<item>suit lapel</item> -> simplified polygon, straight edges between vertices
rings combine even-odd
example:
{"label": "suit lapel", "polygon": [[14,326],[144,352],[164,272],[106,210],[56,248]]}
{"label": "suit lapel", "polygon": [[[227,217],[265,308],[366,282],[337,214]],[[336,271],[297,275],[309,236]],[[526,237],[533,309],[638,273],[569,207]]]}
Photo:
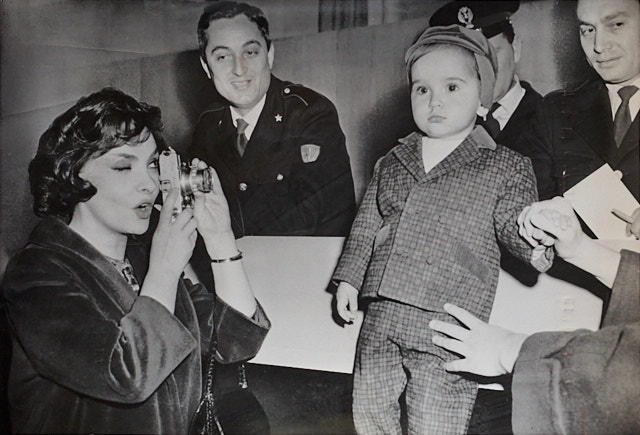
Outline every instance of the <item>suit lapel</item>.
{"label": "suit lapel", "polygon": [[574,122],[575,127],[574,132],[580,135],[587,144],[602,158],[607,162],[612,162],[615,158],[617,150],[613,137],[613,122],[608,94],[605,86],[601,84],[593,91],[585,95],[585,99],[581,102],[578,110],[575,115]]}
{"label": "suit lapel", "polygon": [[617,160],[623,159],[626,155],[635,150],[636,152],[640,146],[640,116],[636,115],[636,116],[629,128],[622,143],[621,144],[617,154]]}

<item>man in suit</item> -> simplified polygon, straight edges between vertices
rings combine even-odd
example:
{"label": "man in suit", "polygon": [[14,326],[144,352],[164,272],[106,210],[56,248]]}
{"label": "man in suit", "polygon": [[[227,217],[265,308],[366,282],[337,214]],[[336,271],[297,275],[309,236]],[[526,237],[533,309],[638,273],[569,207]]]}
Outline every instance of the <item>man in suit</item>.
{"label": "man in suit", "polygon": [[[598,75],[574,88],[556,91],[546,96],[528,131],[517,145],[515,149],[531,157],[538,182],[540,199],[548,199],[564,193],[606,163],[622,174],[622,181],[636,199],[640,199],[640,164],[638,112],[640,108],[640,28],[640,2],[636,0],[612,0],[604,2],[595,0],[579,0],[577,4],[581,45],[588,61]],[[598,280],[565,262],[559,261],[546,273],[587,289],[603,299],[605,311],[608,303],[608,293]],[[640,224],[640,210],[633,213],[635,228]]]}
{"label": "man in suit", "polygon": [[248,235],[309,235],[340,236],[348,233],[355,211],[355,198],[349,158],[335,107],[327,98],[308,88],[280,80],[271,74],[274,57],[274,46],[270,39],[268,22],[261,10],[248,4],[220,1],[206,7],[198,25],[201,64],[206,74],[214,83],[218,99],[200,115],[189,155],[201,158],[216,169],[229,202],[234,232],[237,237]]}
{"label": "man in suit", "polygon": [[575,88],[553,92],[544,99],[542,109],[537,114],[530,130],[519,144],[517,149],[530,155],[538,180],[540,199],[547,199],[564,193],[605,163],[622,173],[622,180],[636,199],[640,199],[640,178],[639,127],[638,112],[640,108],[640,27],[640,2],[636,0],[612,0],[605,2],[594,0],[578,0],[577,15],[580,22],[580,38],[582,47],[589,63],[598,74],[599,79],[588,81]]}

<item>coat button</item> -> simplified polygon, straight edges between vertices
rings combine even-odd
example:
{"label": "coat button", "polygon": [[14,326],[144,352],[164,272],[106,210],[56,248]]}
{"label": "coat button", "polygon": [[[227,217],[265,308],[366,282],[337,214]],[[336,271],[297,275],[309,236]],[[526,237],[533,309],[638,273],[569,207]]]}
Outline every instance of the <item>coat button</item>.
{"label": "coat button", "polygon": [[247,185],[247,184],[243,182],[239,184],[239,190],[242,191],[246,191],[248,186]]}
{"label": "coat button", "polygon": [[425,259],[425,262],[429,265],[433,264],[434,260],[434,257],[431,255],[427,255]]}
{"label": "coat button", "polygon": [[280,181],[284,179],[284,176],[283,175],[279,173],[278,175],[277,173],[276,180],[279,181]]}
{"label": "coat button", "polygon": [[289,88],[285,88],[284,91],[285,94],[289,94],[291,92]]}

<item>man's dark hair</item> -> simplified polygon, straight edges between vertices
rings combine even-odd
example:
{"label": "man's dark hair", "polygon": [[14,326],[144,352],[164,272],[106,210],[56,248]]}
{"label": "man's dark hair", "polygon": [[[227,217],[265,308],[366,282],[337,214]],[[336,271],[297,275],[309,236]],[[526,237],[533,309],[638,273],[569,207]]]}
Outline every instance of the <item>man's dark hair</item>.
{"label": "man's dark hair", "polygon": [[33,196],[33,209],[37,216],[55,216],[68,223],[77,204],[89,200],[97,191],[93,185],[79,176],[81,169],[90,159],[98,157],[106,153],[111,149],[124,145],[133,145],[145,142],[152,134],[160,151],[167,147],[162,134],[161,112],[159,108],[138,101],[132,97],[116,89],[106,88],[81,99],[73,106],[61,115],[57,117],[40,138],[37,152],[29,166],[29,177],[31,192]]}
{"label": "man's dark hair", "polygon": [[266,41],[267,49],[271,47],[271,41],[269,35],[269,24],[267,19],[263,12],[260,8],[243,3],[228,1],[213,1],[210,5],[206,6],[199,20],[197,31],[200,54],[201,58],[206,61],[205,51],[208,43],[208,38],[207,31],[211,22],[219,19],[228,18],[233,18],[242,14],[246,16],[251,22],[255,23]]}

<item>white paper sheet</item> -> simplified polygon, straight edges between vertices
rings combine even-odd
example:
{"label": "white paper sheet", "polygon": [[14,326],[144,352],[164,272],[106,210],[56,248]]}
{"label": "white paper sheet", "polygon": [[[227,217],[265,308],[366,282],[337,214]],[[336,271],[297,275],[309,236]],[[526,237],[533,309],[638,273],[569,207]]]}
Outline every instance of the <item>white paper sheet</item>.
{"label": "white paper sheet", "polygon": [[[352,325],[341,327],[332,318],[333,295],[326,290],[341,251],[344,238],[332,237],[244,237],[237,242],[244,253],[244,264],[254,291],[272,322],[272,327],[259,353],[251,362],[272,365],[346,373],[352,373],[356,344],[362,318]],[[518,332],[529,333],[550,330],[572,330],[580,328],[597,329],[601,311],[601,301],[587,291],[543,274],[537,285],[531,288],[524,286],[509,275],[501,271],[495,300],[490,322]]]}
{"label": "white paper sheet", "polygon": [[626,223],[611,212],[614,208],[630,216],[640,205],[622,182],[619,172],[614,172],[608,164],[605,164],[565,193],[564,197],[568,199],[577,213],[594,233],[598,239],[620,240],[628,238],[625,233]]}
{"label": "white paper sheet", "polygon": [[362,320],[362,315],[351,325],[339,326],[332,316],[333,294],[327,291],[331,277],[342,249],[344,238],[340,237],[245,237],[238,240],[239,249],[243,251],[245,268],[255,294],[272,322],[272,326],[259,353],[251,362],[272,365],[345,373],[352,373],[357,339]]}

